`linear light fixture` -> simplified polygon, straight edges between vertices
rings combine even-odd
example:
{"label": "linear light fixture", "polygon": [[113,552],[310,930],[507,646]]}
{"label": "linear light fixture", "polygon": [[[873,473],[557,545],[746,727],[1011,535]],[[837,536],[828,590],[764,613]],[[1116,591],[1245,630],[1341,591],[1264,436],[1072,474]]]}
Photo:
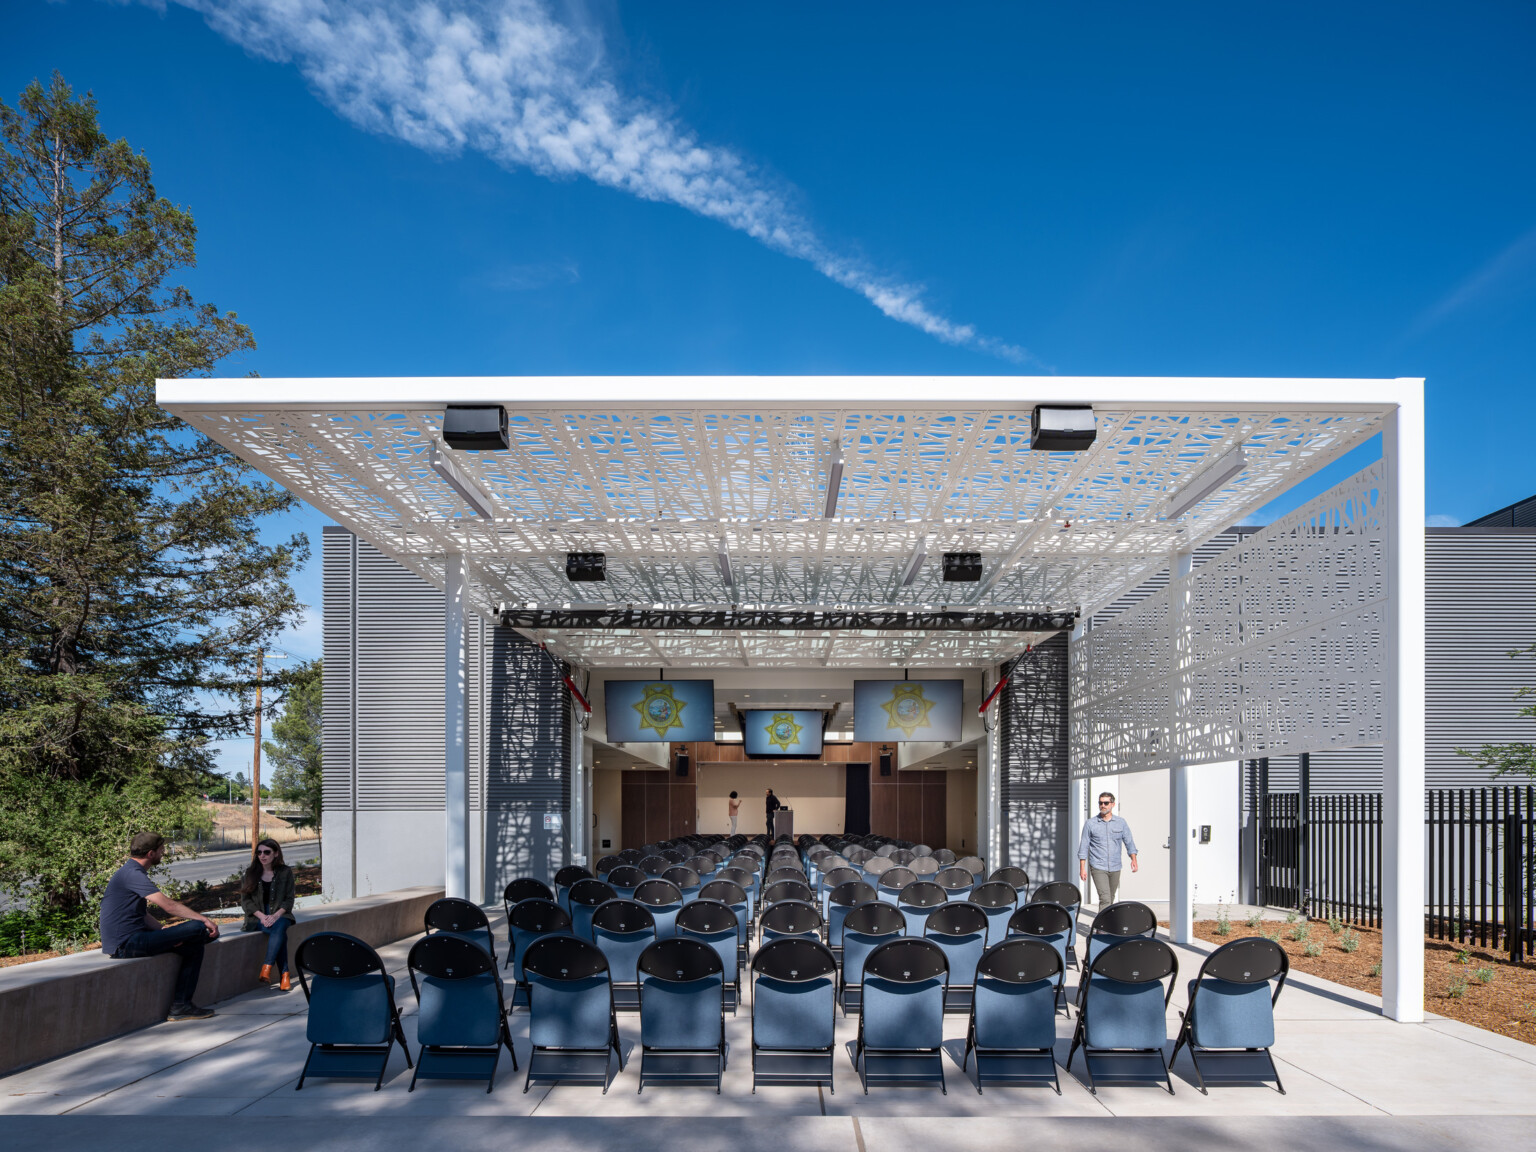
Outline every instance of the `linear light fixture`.
{"label": "linear light fixture", "polygon": [[1166,518],[1175,519],[1214,493],[1246,468],[1246,447],[1240,444],[1200,472],[1185,485],[1170,497]]}
{"label": "linear light fixture", "polygon": [[916,548],[902,573],[901,586],[908,587],[914,582],[923,563],[926,558],[926,535],[920,535],[917,541]]}
{"label": "linear light fixture", "polygon": [[717,557],[717,563],[722,581],[728,587],[734,587],[734,577],[729,554],[725,538],[721,537],[718,544]]}
{"label": "linear light fixture", "polygon": [[430,463],[432,468],[459,496],[477,515],[489,520],[495,520],[495,514],[490,500],[469,477],[461,472],[452,459],[440,444],[434,442]]}
{"label": "linear light fixture", "polygon": [[834,438],[832,446],[832,455],[827,484],[827,491],[824,509],[824,519],[835,518],[843,471],[843,461],[840,438]]}

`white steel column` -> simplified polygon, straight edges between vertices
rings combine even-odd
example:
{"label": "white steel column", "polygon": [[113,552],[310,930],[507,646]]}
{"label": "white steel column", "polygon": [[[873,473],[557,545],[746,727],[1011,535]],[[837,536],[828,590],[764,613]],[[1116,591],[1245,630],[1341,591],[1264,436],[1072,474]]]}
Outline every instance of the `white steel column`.
{"label": "white steel column", "polygon": [[470,868],[467,774],[469,755],[467,735],[467,652],[466,597],[464,558],[459,554],[450,554],[445,557],[444,644],[445,865],[444,870],[445,896],[468,899]]}
{"label": "white steel column", "polygon": [[[1073,774],[1070,759],[1071,745],[1069,741],[1069,768],[1066,857],[1062,863],[1063,870],[1059,874],[1068,878],[1079,887],[1082,901],[1086,903],[1092,891],[1091,881],[1081,876],[1078,854],[1081,848],[1081,836],[1088,819],[1096,813],[1090,798],[1094,782],[1089,778],[1077,779]],[[1081,641],[1092,628],[1092,620],[1080,618],[1069,636],[1069,646]]]}
{"label": "white steel column", "polygon": [[[984,720],[991,730],[985,730],[979,744],[977,790],[978,819],[977,852],[992,869],[1013,863],[1003,860],[1003,846],[1000,778],[1001,766],[1000,743],[1000,721],[1004,702],[1000,695]],[[989,676],[983,675],[983,698],[997,682],[1002,669],[992,668]]]}
{"label": "white steel column", "polygon": [[[1171,766],[1169,774],[1169,937],[1174,943],[1187,944],[1192,940],[1193,909],[1190,876],[1191,831],[1189,816],[1189,773],[1186,765],[1181,763]],[[1189,593],[1186,586],[1170,600],[1174,615],[1171,632],[1175,649],[1175,664],[1181,671],[1180,682],[1175,694],[1176,707],[1186,711],[1191,704],[1187,675],[1190,656],[1188,609]],[[1177,587],[1192,571],[1192,555],[1183,552],[1174,558],[1171,576]],[[1188,718],[1176,717],[1176,725]]]}
{"label": "white steel column", "polygon": [[1382,437],[1388,541],[1383,826],[1383,1014],[1401,1022],[1420,1022],[1424,1019],[1425,739],[1425,488],[1423,382],[1401,381],[1409,395],[1386,420]]}
{"label": "white steel column", "polygon": [[570,752],[568,763],[570,778],[571,809],[569,826],[566,830],[567,858],[572,864],[590,867],[589,847],[590,823],[588,812],[587,772],[584,766],[583,749],[583,734],[578,713],[579,707],[573,699],[567,701],[567,719],[570,735]]}

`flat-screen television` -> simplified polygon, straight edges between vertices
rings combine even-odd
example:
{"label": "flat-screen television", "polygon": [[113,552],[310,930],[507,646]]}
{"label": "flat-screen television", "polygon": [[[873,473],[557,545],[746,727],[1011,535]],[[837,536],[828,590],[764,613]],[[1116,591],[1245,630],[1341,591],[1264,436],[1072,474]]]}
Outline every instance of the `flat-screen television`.
{"label": "flat-screen television", "polygon": [[854,686],[854,740],[874,742],[958,741],[961,737],[963,680],[856,680]]}
{"label": "flat-screen television", "polygon": [[706,741],[714,740],[714,686],[712,680],[608,680],[605,685],[605,713],[608,742],[637,742]]}
{"label": "flat-screen television", "polygon": [[745,710],[741,712],[744,752],[748,757],[802,756],[820,756],[823,749],[823,712],[815,710],[764,710]]}

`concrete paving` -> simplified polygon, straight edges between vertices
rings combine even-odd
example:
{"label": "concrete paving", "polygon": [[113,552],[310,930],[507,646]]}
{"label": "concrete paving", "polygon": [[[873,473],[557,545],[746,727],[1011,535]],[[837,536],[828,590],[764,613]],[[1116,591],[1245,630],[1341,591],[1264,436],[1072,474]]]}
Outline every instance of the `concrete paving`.
{"label": "concrete paving", "polygon": [[[1405,1026],[1381,1018],[1375,997],[1298,973],[1278,1002],[1275,1056],[1288,1093],[1261,1086],[1196,1089],[1185,1054],[1174,1070],[1175,1095],[1154,1087],[1103,1087],[1095,1097],[1082,1078],[1082,1056],[1061,1076],[1062,1096],[1046,1088],[989,1088],[981,1095],[960,1065],[966,1020],[947,1018],[945,1068],[949,1088],[876,1088],[864,1096],[850,1056],[857,1020],[840,1018],[835,1092],[809,1088],[751,1088],[748,1007],[726,1023],[732,1054],[720,1096],[709,1089],[653,1086],[637,1094],[638,1017],[621,1013],[620,1027],[629,1062],[605,1095],[591,1087],[537,1085],[525,1095],[522,1076],[504,1062],[494,1092],[452,1081],[423,1082],[408,1094],[409,1072],[397,1051],[380,1093],[363,1082],[315,1080],[294,1091],[307,1046],[302,992],[257,991],[218,1005],[219,1016],[207,1022],[162,1024],[0,1079],[0,1115],[8,1149],[107,1137],[120,1152],[136,1147],[133,1132],[155,1133],[154,1117],[239,1117],[240,1124],[204,1126],[198,1143],[235,1131],[243,1141],[293,1138],[292,1118],[303,1117],[304,1140],[342,1149],[365,1138],[370,1148],[418,1147],[430,1122],[432,1141],[472,1148],[513,1137],[562,1149],[624,1142],[626,1152],[697,1140],[702,1129],[737,1146],[870,1152],[918,1139],[931,1149],[1016,1147],[1020,1137],[1094,1140],[1124,1133],[1123,1120],[1135,1117],[1138,1142],[1150,1148],[1201,1139],[1254,1147],[1456,1148],[1479,1136],[1527,1139],[1536,1109],[1536,1048],[1445,1019]],[[403,965],[410,940],[380,950],[397,979],[406,1033],[415,1050],[415,1006]],[[1209,949],[1179,948],[1182,975],[1169,1014],[1169,1035],[1176,1033],[1185,984]],[[521,1011],[511,1018],[519,1059],[526,1068],[529,1017]],[[1066,1059],[1072,1024],[1063,1017],[1058,1026],[1057,1061]],[[112,1121],[126,1116],[146,1118],[140,1127]]]}

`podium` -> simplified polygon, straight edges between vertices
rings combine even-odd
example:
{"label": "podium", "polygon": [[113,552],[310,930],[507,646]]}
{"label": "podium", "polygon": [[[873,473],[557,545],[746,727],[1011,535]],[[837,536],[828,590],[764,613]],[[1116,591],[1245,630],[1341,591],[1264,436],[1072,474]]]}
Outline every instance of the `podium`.
{"label": "podium", "polygon": [[782,807],[775,812],[774,829],[774,837],[775,843],[781,837],[788,837],[792,840],[794,836],[793,817],[793,809]]}

